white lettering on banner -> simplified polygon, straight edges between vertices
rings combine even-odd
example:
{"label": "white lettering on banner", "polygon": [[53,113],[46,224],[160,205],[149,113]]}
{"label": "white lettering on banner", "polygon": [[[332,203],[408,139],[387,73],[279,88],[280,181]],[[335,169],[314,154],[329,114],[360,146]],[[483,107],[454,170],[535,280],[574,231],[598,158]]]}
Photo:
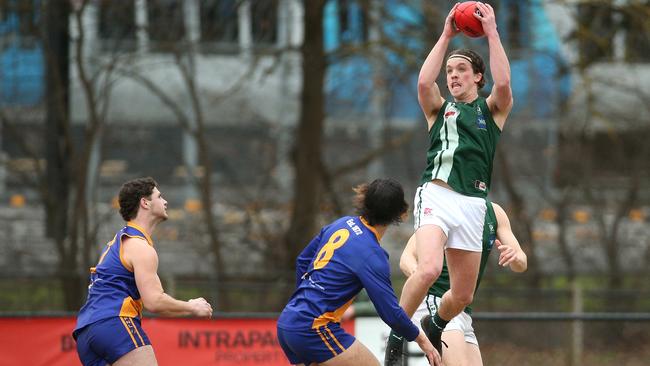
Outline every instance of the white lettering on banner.
{"label": "white lettering on banner", "polygon": [[[378,360],[384,360],[384,356],[386,341],[391,329],[378,317],[360,317],[355,319],[355,337],[362,343],[376,356]],[[429,365],[425,357],[421,356],[411,357],[408,361],[408,366],[427,366]],[[408,343],[410,353],[417,353],[421,354],[422,352],[414,341]]]}

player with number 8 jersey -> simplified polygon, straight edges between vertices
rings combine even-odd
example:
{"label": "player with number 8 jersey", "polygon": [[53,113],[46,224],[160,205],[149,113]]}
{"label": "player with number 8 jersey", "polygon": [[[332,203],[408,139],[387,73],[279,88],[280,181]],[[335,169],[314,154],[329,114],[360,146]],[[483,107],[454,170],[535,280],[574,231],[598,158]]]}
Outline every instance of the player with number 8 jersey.
{"label": "player with number 8 jersey", "polygon": [[340,327],[341,317],[359,292],[365,288],[380,317],[391,327],[411,341],[416,340],[427,356],[435,361],[440,360],[432,346],[421,331],[414,325],[398,303],[391,284],[388,254],[380,245],[380,240],[390,224],[398,223],[406,213],[408,205],[404,200],[403,189],[399,183],[390,179],[378,179],[369,184],[362,185],[356,188],[356,200],[359,216],[345,216],[322,228],[296,259],[296,290],[278,319],[278,339],[291,364],[304,364],[321,363],[336,357],[343,364],[378,364],[376,358],[360,343]]}

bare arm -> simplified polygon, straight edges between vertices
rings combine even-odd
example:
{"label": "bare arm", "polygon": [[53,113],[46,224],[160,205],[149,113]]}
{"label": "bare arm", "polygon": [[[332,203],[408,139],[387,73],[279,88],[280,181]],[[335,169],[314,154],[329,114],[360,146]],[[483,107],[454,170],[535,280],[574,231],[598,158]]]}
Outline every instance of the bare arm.
{"label": "bare arm", "polygon": [[454,12],[458,4],[456,4],[451,10],[446,19],[443,32],[435,45],[428,55],[423,64],[418,77],[418,100],[422,110],[427,120],[429,130],[435,121],[436,116],[443,104],[444,100],[441,95],[440,90],[436,82],[439,75],[447,48],[450,41],[459,31],[454,26],[452,21]]}
{"label": "bare arm", "polygon": [[132,267],[136,282],[137,287],[143,301],[145,308],[151,312],[169,316],[178,316],[193,315],[203,317],[210,317],[212,313],[212,309],[209,303],[202,298],[194,299],[187,301],[182,301],[175,299],[164,292],[160,279],[157,273],[158,265],[158,257],[154,248],[148,245],[145,240],[137,238],[126,238],[122,241],[125,262]]}
{"label": "bare arm", "polygon": [[496,123],[502,129],[505,123],[506,119],[512,108],[513,100],[510,81],[511,75],[509,61],[502,44],[497,30],[496,21],[493,8],[488,4],[477,2],[477,6],[483,16],[474,15],[481,21],[489,46],[490,71],[494,80],[494,84],[490,95],[487,99],[488,105]]}
{"label": "bare arm", "polygon": [[494,209],[497,220],[497,239],[495,243],[496,248],[500,251],[499,261],[499,265],[504,266],[509,266],[512,271],[517,272],[524,272],[527,268],[527,256],[523,251],[511,228],[510,222],[504,210],[498,205],[494,203],[493,204]]}
{"label": "bare arm", "polygon": [[400,268],[406,277],[411,276],[415,272],[417,267],[416,244],[416,238],[414,233],[409,239],[406,245],[400,258]]}

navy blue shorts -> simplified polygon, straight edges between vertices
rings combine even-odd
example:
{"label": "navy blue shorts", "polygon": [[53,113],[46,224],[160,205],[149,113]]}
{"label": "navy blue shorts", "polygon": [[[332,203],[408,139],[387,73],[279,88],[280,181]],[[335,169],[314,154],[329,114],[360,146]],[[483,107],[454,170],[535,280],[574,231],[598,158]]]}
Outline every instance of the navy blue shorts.
{"label": "navy blue shorts", "polygon": [[336,323],[329,323],[328,325],[313,329],[288,330],[278,327],[277,330],[278,340],[284,352],[291,364],[302,364],[309,365],[314,362],[321,363],[333,358],[347,349],[354,343],[355,337],[347,333]]}
{"label": "navy blue shorts", "polygon": [[124,317],[111,317],[91,324],[75,332],[74,336],[77,343],[77,351],[81,361],[84,366],[102,366],[113,363],[129,352],[139,347],[151,344],[146,334],[142,329],[139,319]]}

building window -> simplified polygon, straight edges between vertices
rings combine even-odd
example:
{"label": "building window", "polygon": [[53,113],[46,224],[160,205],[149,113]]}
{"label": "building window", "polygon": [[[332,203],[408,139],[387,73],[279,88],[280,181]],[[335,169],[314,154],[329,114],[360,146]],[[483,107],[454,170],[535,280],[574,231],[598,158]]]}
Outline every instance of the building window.
{"label": "building window", "polygon": [[594,62],[603,61],[611,61],[613,57],[613,39],[616,32],[616,26],[614,18],[614,13],[612,5],[600,3],[582,3],[578,5],[578,23],[576,36],[578,41],[580,53],[580,62],[582,66],[586,66]]}
{"label": "building window", "polygon": [[136,39],[135,12],[135,1],[133,0],[115,2],[114,0],[100,0],[99,5],[98,35],[102,42],[102,47],[107,50],[135,50],[137,44]]}
{"label": "building window", "polygon": [[278,36],[278,0],[251,0],[250,6],[251,12],[252,34],[252,39],[254,47],[263,46],[272,46],[276,45]]}
{"label": "building window", "polygon": [[44,57],[41,34],[41,0],[0,0],[0,53],[2,65],[0,69],[0,107],[7,106],[35,106],[42,102],[44,90]]}
{"label": "building window", "polygon": [[623,27],[626,31],[625,40],[625,60],[631,62],[650,62],[650,22],[648,22],[648,9],[650,9],[650,1],[644,1],[646,2],[629,4],[623,8]]}
{"label": "building window", "polygon": [[34,48],[40,36],[40,30],[38,25],[40,22],[40,9],[41,5],[39,0],[0,0],[0,36],[5,36],[9,34],[16,34],[19,43],[18,46],[22,48]]}
{"label": "building window", "polygon": [[524,42],[522,42],[524,37],[524,33],[522,27],[523,25],[521,21],[522,16],[524,11],[522,2],[508,2],[509,7],[508,12],[508,18],[506,23],[509,41],[509,47],[513,49],[520,49],[524,46]]}
{"label": "building window", "polygon": [[200,2],[200,20],[201,44],[202,48],[209,50],[215,47],[219,49],[227,49],[238,50],[239,27],[238,10],[240,2],[236,0],[204,0]]}
{"label": "building window", "polygon": [[151,42],[151,49],[154,51],[172,51],[178,46],[177,42],[181,41],[185,35],[183,2],[179,0],[147,0],[148,35]]}
{"label": "building window", "polygon": [[366,10],[361,6],[358,0],[338,0],[338,14],[340,41],[341,44],[353,44],[365,42],[368,37],[368,30]]}

